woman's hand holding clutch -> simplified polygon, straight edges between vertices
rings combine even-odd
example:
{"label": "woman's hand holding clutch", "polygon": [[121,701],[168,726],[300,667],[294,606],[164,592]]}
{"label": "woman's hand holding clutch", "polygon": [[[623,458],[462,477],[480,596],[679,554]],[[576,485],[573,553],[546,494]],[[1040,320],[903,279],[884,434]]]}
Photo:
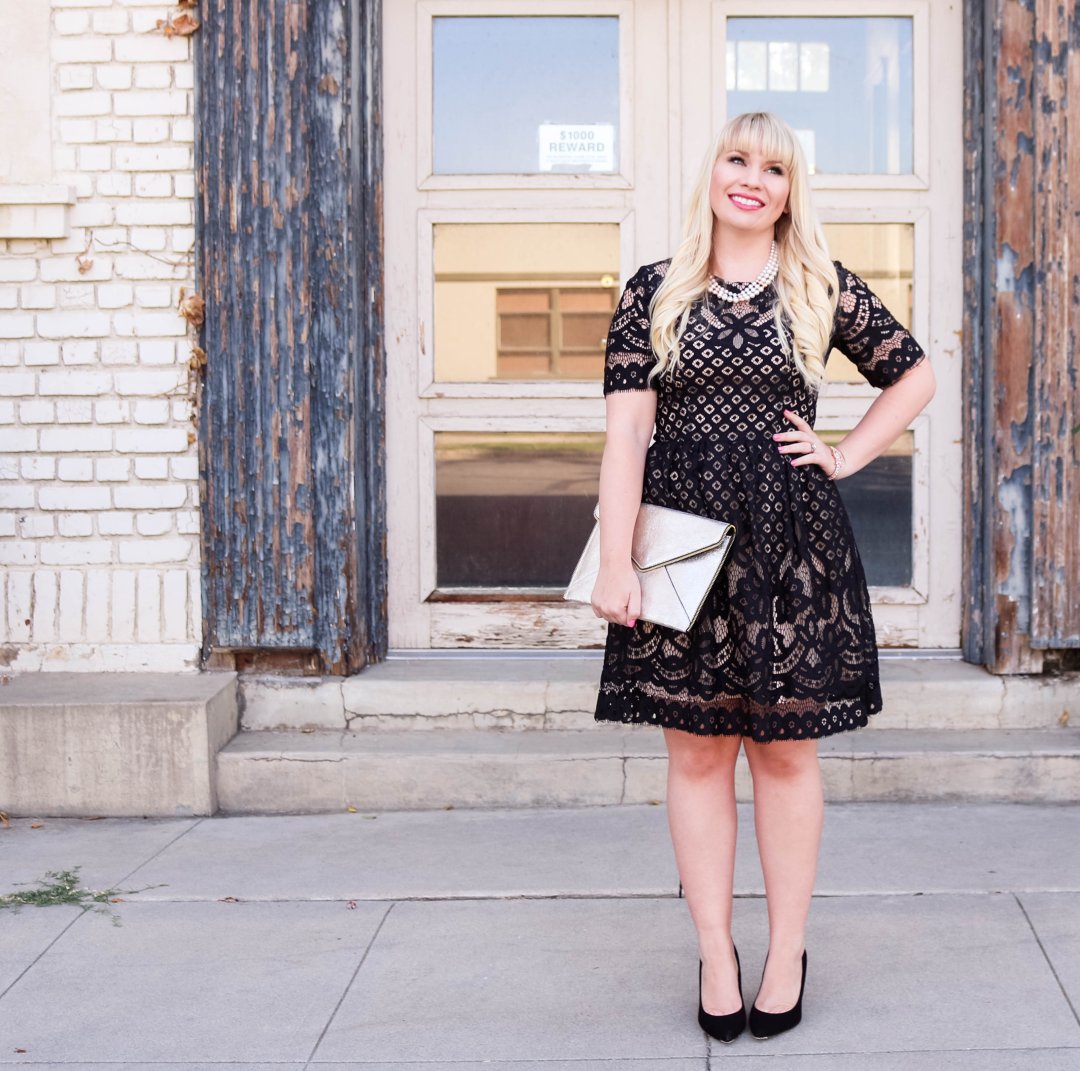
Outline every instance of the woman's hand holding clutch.
{"label": "woman's hand holding clutch", "polygon": [[640,581],[631,563],[627,561],[624,566],[601,565],[592,594],[591,605],[595,615],[609,622],[633,627],[640,612],[641,598]]}

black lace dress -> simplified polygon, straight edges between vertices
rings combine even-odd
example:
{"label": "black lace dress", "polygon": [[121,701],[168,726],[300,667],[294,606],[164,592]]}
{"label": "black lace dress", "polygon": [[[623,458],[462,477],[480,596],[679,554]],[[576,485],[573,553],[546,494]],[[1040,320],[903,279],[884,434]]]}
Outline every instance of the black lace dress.
{"label": "black lace dress", "polygon": [[[609,625],[595,719],[647,723],[706,735],[742,735],[758,741],[815,738],[862,726],[882,707],[875,632],[863,568],[836,484],[817,465],[793,466],[771,434],[795,428],[782,415],[788,407],[813,426],[817,402],[780,346],[772,313],[776,292],[770,287],[756,297],[730,305],[709,296],[695,304],[681,342],[682,355],[675,375],[659,379],[655,436],[646,456],[643,501],[733,522],[737,537],[720,577],[690,633],[638,620],[634,627]],[[836,262],[840,291],[831,345],[849,357],[874,387],[887,387],[924,357],[923,350],[859,277]],[[648,389],[646,378],[655,361],[649,339],[649,303],[670,262],[644,266],[629,280],[610,326],[603,393]]]}

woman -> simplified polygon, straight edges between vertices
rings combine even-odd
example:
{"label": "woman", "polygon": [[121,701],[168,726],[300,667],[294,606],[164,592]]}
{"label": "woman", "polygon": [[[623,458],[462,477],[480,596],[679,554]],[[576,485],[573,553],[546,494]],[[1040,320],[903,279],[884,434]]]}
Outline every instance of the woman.
{"label": "woman", "polygon": [[[935,378],[922,349],[859,277],[831,259],[811,203],[805,161],[792,129],[770,113],[746,113],[726,123],[709,153],[691,200],[684,240],[671,259],[643,267],[629,280],[612,322],[606,357],[607,436],[600,477],[601,565],[592,596],[593,612],[610,622],[595,719],[663,726],[668,754],[667,812],[678,870],[699,941],[699,1023],[718,1040],[733,1041],[747,1023],[738,956],[730,934],[737,819],[733,771],[742,744],[753,779],[755,826],[766,889],[770,938],[762,978],[748,1021],[754,1037],[770,1037],[799,1023],[806,970],[805,930],[816,870],[824,810],[817,741],[822,736],[863,726],[881,707],[875,634],[864,573],[835,481],[858,471],[891,445],[934,395]],[[719,579],[688,634],[638,620],[641,590],[629,556],[632,532],[640,501],[733,522],[738,535]],[[882,392],[838,447],[829,447],[812,431],[825,360],[835,346]]]}

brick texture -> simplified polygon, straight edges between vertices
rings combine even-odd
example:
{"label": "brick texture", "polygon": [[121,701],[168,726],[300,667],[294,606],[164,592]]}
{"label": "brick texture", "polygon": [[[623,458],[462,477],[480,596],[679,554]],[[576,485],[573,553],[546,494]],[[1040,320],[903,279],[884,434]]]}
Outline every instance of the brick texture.
{"label": "brick texture", "polygon": [[41,115],[52,131],[52,183],[75,189],[66,239],[0,239],[0,484],[0,644],[6,653],[2,669],[161,670],[195,667],[200,642],[198,484],[187,394],[187,364],[194,338],[176,310],[181,286],[193,290],[193,77],[190,40],[156,33],[153,25],[175,8],[142,0],[51,0],[50,51],[32,61],[48,66],[53,97]]}

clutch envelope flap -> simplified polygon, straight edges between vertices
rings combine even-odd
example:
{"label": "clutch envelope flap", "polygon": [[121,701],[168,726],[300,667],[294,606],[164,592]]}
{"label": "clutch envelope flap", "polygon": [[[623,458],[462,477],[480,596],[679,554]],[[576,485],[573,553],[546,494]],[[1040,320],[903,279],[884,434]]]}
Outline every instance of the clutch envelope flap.
{"label": "clutch envelope flap", "polygon": [[[643,571],[659,568],[721,546],[735,532],[732,524],[653,504],[643,504],[640,509],[632,541],[631,557],[634,567]],[[594,510],[594,517],[599,521],[599,505]]]}

